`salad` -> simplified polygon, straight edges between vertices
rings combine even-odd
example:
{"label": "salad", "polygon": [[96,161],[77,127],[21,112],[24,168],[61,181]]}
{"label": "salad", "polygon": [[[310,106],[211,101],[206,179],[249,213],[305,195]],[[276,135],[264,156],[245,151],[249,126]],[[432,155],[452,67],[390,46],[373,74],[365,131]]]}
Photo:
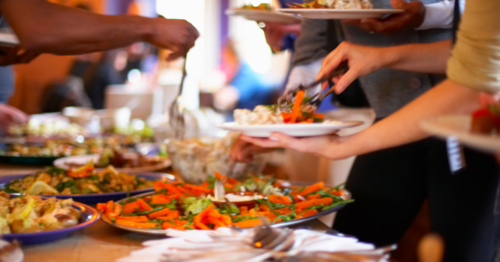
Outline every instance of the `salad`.
{"label": "salad", "polygon": [[28,175],[21,179],[17,179],[13,180],[6,185],[3,191],[7,193],[21,193],[25,192],[32,195],[68,195],[91,194],[96,194],[120,192],[125,192],[153,188],[155,181],[149,181],[131,174],[117,172],[113,166],[109,166],[103,171],[95,173],[93,163],[91,160],[87,165],[76,169],[65,170],[52,167],[47,169],[43,172],[40,172],[35,175]]}
{"label": "salad", "polygon": [[241,8],[242,9],[259,10],[268,10],[268,11],[272,10],[270,4],[266,3],[262,3],[257,6],[254,6],[250,4],[243,5]]}
{"label": "salad", "polygon": [[234,118],[236,123],[240,125],[253,125],[276,124],[315,123],[321,123],[324,119],[324,115],[315,113],[317,107],[307,104],[311,97],[305,97],[305,92],[301,90],[298,91],[294,103],[283,107],[278,107],[278,105],[265,106],[261,105],[258,106],[252,111],[245,109],[236,109],[234,112]]}
{"label": "salad", "polygon": [[[220,227],[237,226],[243,228],[252,227],[261,223],[259,216],[264,216],[273,223],[296,220],[311,216],[334,207],[355,201],[347,198],[346,192],[338,186],[333,188],[325,187],[323,182],[305,187],[287,187],[278,181],[266,176],[249,176],[243,183],[216,173],[215,177],[211,177],[200,186],[173,181],[169,183],[157,182],[154,187],[156,193],[140,197],[133,197],[117,202],[110,202],[97,204],[97,209],[113,223],[124,226],[146,229],[166,229],[170,228],[181,230],[212,230]],[[250,204],[240,205],[227,201],[221,204],[211,200],[216,179],[226,181],[224,185],[226,192],[230,194],[252,193],[263,196],[254,199]]]}
{"label": "salad", "polygon": [[55,198],[43,198],[31,195],[27,195],[19,198],[10,198],[8,194],[0,191],[0,235],[14,233],[28,233],[55,230],[74,226],[78,224],[81,216],[80,212],[72,207],[73,203],[73,199],[58,200]]}

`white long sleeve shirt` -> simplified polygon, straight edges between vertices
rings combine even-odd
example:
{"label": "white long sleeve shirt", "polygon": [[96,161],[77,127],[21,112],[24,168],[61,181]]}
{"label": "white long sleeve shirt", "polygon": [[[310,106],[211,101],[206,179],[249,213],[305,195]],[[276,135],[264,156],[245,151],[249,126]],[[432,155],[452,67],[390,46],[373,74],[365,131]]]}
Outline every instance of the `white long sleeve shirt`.
{"label": "white long sleeve shirt", "polygon": [[[441,2],[425,5],[425,15],[424,20],[420,27],[416,28],[418,30],[423,30],[437,28],[450,28],[452,27],[454,11],[454,0],[446,0]],[[458,0],[460,1],[459,5],[462,14],[465,6],[465,0]]]}

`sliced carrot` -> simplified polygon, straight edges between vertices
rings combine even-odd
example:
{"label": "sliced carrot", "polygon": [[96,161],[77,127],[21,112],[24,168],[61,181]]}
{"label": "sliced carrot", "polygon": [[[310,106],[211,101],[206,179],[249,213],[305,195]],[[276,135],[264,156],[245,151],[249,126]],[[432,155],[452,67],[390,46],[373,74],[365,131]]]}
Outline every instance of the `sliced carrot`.
{"label": "sliced carrot", "polygon": [[127,217],[119,216],[115,218],[117,219],[115,220],[123,220],[135,222],[147,222],[149,221],[148,217],[144,216],[129,216]]}
{"label": "sliced carrot", "polygon": [[297,214],[296,218],[298,219],[314,215],[318,213],[318,211],[314,209],[309,209],[311,210],[308,210],[304,212]]}
{"label": "sliced carrot", "polygon": [[209,217],[217,218],[217,219],[221,217],[222,216],[217,209],[215,209],[211,211],[208,214]]}
{"label": "sliced carrot", "polygon": [[212,217],[208,217],[209,223],[214,225],[214,229],[218,228],[219,227],[226,227],[226,225],[220,220],[216,218]]}
{"label": "sliced carrot", "polygon": [[131,221],[123,220],[116,220],[115,223],[120,225],[132,227],[139,228],[147,229],[150,228],[154,228],[158,226],[157,223],[140,223]]}
{"label": "sliced carrot", "polygon": [[300,114],[300,111],[302,103],[305,93],[303,90],[299,90],[297,93],[292,110],[292,114],[290,122],[293,123],[295,123]]}
{"label": "sliced carrot", "polygon": [[148,214],[148,217],[151,219],[157,218],[159,217],[166,216],[171,212],[173,212],[168,208],[164,208],[166,209],[162,209],[158,211]]}
{"label": "sliced carrot", "polygon": [[96,208],[100,211],[104,213],[106,210],[107,204],[105,203],[98,203],[96,206]]}
{"label": "sliced carrot", "polygon": [[304,196],[317,191],[324,188],[324,182],[320,182],[306,187],[305,189],[300,192],[297,193],[303,196]]}
{"label": "sliced carrot", "polygon": [[261,210],[266,212],[270,211],[270,210],[269,206],[262,204],[260,204],[259,207]]}
{"label": "sliced carrot", "polygon": [[228,183],[232,185],[237,185],[235,184],[240,183],[238,181],[233,178],[227,178],[226,176],[222,175],[218,172],[214,172],[214,176],[218,179],[223,180],[221,181],[226,181]]}
{"label": "sliced carrot", "polygon": [[314,121],[314,119],[309,119],[299,122],[302,124],[313,123]]}
{"label": "sliced carrot", "polygon": [[175,211],[172,211],[165,216],[156,217],[158,218],[156,219],[167,220],[178,219],[180,216],[180,214],[178,210],[173,210]]}
{"label": "sliced carrot", "polygon": [[172,198],[170,196],[162,195],[153,195],[151,199],[151,204],[167,204],[171,202]]}
{"label": "sliced carrot", "polygon": [[281,204],[288,205],[292,204],[292,202],[289,197],[281,195],[277,195],[273,194],[274,195],[269,195],[268,198],[270,202],[277,203]]}
{"label": "sliced carrot", "polygon": [[154,209],[142,199],[139,199],[136,201],[138,205],[140,210],[143,211],[151,211]]}
{"label": "sliced carrot", "polygon": [[263,222],[259,219],[252,219],[248,220],[240,222],[236,222],[231,225],[236,226],[237,226],[241,228],[250,228],[259,225],[263,224],[261,223]]}
{"label": "sliced carrot", "polygon": [[246,206],[241,206],[240,209],[240,214],[244,216],[248,215],[248,207]]}
{"label": "sliced carrot", "polygon": [[315,195],[311,195],[307,196],[307,200],[316,199],[321,198],[321,195],[317,194],[313,194]]}
{"label": "sliced carrot", "polygon": [[112,210],[107,210],[107,213],[108,217],[113,218],[120,216],[123,210],[123,208],[120,204],[116,203],[114,203],[113,208]]}
{"label": "sliced carrot", "polygon": [[324,114],[313,113],[312,115],[313,117],[323,119],[324,118]]}
{"label": "sliced carrot", "polygon": [[313,206],[322,204],[327,205],[331,204],[333,200],[334,199],[330,197],[326,197],[324,198],[308,200],[301,202],[296,204],[296,208],[299,209],[304,209]]}
{"label": "sliced carrot", "polygon": [[197,186],[189,184],[185,184],[184,187],[189,190],[193,192],[199,191],[203,193],[207,194],[212,192],[212,190],[205,187],[202,186],[204,185],[198,186]]}
{"label": "sliced carrot", "polygon": [[221,215],[221,217],[219,218],[224,224],[228,226],[232,225],[232,222],[231,218],[227,215]]}
{"label": "sliced carrot", "polygon": [[124,205],[124,212],[122,213],[126,214],[133,213],[140,209],[139,205],[138,204],[136,200],[135,202],[129,203]]}
{"label": "sliced carrot", "polygon": [[188,189],[178,185],[178,186],[175,187],[180,191],[182,191],[180,192],[189,196],[197,196],[200,194],[191,191]]}

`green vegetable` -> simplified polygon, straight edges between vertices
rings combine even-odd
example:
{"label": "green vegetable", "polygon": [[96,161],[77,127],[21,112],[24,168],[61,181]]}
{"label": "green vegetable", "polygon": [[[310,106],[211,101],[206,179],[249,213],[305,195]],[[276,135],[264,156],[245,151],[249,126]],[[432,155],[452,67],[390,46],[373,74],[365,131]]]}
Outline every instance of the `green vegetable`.
{"label": "green vegetable", "polygon": [[59,192],[61,192],[66,188],[70,188],[75,186],[75,181],[73,180],[68,180],[70,181],[62,182],[58,183],[54,188]]}
{"label": "green vegetable", "polygon": [[344,204],[351,203],[355,201],[354,199],[349,199],[351,200],[346,200],[334,203],[328,206],[323,207],[322,210],[323,211],[328,210],[334,207]]}
{"label": "green vegetable", "polygon": [[204,198],[195,201],[190,204],[186,210],[186,213],[196,214],[195,215],[200,213],[211,204],[212,204],[212,201],[209,199]]}
{"label": "green vegetable", "polygon": [[341,187],[345,185],[345,183],[345,182],[338,185],[333,188],[335,190],[339,190],[340,188]]}

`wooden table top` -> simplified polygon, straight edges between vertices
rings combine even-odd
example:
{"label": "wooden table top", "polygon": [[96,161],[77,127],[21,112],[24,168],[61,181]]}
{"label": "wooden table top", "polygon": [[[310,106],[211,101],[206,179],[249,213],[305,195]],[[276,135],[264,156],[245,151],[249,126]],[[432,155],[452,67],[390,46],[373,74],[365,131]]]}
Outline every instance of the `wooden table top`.
{"label": "wooden table top", "polygon": [[[164,238],[164,236],[148,235],[130,232],[109,226],[100,220],[94,224],[84,229],[74,232],[68,237],[57,241],[44,244],[22,247],[25,257],[24,262],[92,262],[97,261],[110,262],[129,255],[134,250],[140,249],[144,241]],[[33,173],[44,169],[40,166],[31,166],[9,165],[0,164],[0,176]],[[296,227],[307,228],[320,232],[324,232],[330,228],[317,219],[296,226]],[[171,169],[168,169],[159,171],[166,173],[173,173]]]}

